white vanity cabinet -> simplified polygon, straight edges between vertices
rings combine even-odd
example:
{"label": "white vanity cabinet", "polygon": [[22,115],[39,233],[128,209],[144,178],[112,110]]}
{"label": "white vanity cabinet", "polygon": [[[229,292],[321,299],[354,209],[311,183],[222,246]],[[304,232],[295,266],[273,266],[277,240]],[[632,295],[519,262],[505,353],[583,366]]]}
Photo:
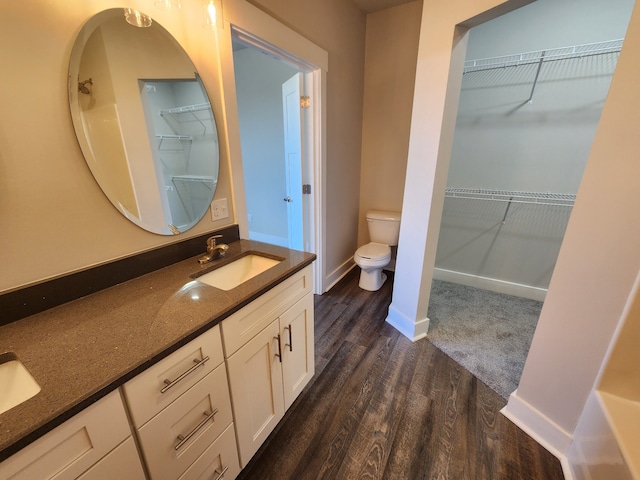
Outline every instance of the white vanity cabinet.
{"label": "white vanity cabinet", "polygon": [[129,480],[233,480],[252,457],[314,374],[314,307],[312,289],[312,269],[310,265],[286,279],[195,339],[170,354],[98,401],[1,463],[0,476],[1,480],[66,479],[95,480],[118,478]]}
{"label": "white vanity cabinet", "polygon": [[222,322],[223,339],[235,416],[235,423],[241,463],[243,468],[255,453],[314,374],[314,324],[311,270],[310,266],[292,276]]}
{"label": "white vanity cabinet", "polygon": [[[119,391],[114,391],[20,451],[0,464],[0,478],[10,480],[56,479],[61,480],[81,478],[87,480],[110,478],[125,478],[133,480],[144,480],[145,476],[132,438],[131,431],[123,403]],[[118,472],[118,476],[112,476],[111,472]],[[110,472],[105,478],[103,472]]]}
{"label": "white vanity cabinet", "polygon": [[[200,471],[225,472],[220,478],[231,480],[236,477],[240,470],[235,439],[227,376],[222,350],[219,327],[216,326],[154,365],[125,384],[123,388],[133,423],[137,431],[141,451],[151,479],[176,479],[199,478],[194,467],[198,464]],[[212,473],[213,480],[219,476]]]}

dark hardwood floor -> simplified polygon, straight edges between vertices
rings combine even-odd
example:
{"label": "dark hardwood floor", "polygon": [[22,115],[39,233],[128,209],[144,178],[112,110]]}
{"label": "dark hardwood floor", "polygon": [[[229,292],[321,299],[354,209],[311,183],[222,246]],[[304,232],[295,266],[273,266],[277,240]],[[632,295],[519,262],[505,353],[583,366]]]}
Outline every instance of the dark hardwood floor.
{"label": "dark hardwood floor", "polygon": [[315,342],[316,374],[305,390],[292,406],[276,429],[239,476],[241,480],[256,479],[449,479],[453,480],[536,479],[552,480],[564,478],[559,461],[498,412],[506,401],[435,347],[426,339],[413,343],[384,322],[391,299],[391,282],[387,281],[379,292],[367,292],[358,288],[358,272],[354,270],[329,292],[315,299]]}

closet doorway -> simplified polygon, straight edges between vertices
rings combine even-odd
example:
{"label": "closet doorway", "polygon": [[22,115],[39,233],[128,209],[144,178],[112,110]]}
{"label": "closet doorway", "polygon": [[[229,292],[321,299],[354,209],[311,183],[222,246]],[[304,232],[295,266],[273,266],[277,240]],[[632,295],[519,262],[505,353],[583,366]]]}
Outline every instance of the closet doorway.
{"label": "closet doorway", "polygon": [[472,29],[470,33],[446,192],[428,315],[430,322],[429,339],[506,398],[517,386],[593,140],[635,1],[625,0],[606,5],[598,0],[541,0]]}

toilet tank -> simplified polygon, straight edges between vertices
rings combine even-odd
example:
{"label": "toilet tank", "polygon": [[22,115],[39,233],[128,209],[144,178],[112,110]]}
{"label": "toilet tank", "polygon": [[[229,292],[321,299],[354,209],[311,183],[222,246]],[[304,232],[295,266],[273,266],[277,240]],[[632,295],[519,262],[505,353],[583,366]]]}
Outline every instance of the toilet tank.
{"label": "toilet tank", "polygon": [[396,246],[398,243],[400,220],[400,212],[378,211],[368,211],[366,216],[370,239],[371,242],[381,243],[391,246]]}

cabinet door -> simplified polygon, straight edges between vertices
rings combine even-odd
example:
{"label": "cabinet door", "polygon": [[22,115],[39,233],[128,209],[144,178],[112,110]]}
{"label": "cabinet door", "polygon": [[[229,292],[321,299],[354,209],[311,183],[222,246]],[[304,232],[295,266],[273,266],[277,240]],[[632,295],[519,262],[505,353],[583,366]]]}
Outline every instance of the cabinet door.
{"label": "cabinet door", "polygon": [[94,480],[115,479],[138,480],[145,480],[145,475],[141,465],[137,450],[132,437],[129,438],[78,478],[78,480]]}
{"label": "cabinet door", "polygon": [[276,319],[228,359],[227,363],[235,421],[237,432],[241,465],[245,466],[285,413],[282,389],[282,369],[278,343],[279,323]]}
{"label": "cabinet door", "polygon": [[280,317],[280,321],[283,355],[283,382],[285,407],[286,411],[314,375],[314,310],[313,295],[308,294]]}
{"label": "cabinet door", "polygon": [[312,267],[309,265],[273,288],[224,320],[221,325],[225,351],[225,357],[228,358],[232,355],[248,341],[260,332],[275,319],[307,294],[312,291]]}
{"label": "cabinet door", "polygon": [[0,464],[0,478],[15,480],[51,479],[62,480],[75,479],[98,461],[129,436],[131,432],[119,391],[114,391],[54,429]]}

